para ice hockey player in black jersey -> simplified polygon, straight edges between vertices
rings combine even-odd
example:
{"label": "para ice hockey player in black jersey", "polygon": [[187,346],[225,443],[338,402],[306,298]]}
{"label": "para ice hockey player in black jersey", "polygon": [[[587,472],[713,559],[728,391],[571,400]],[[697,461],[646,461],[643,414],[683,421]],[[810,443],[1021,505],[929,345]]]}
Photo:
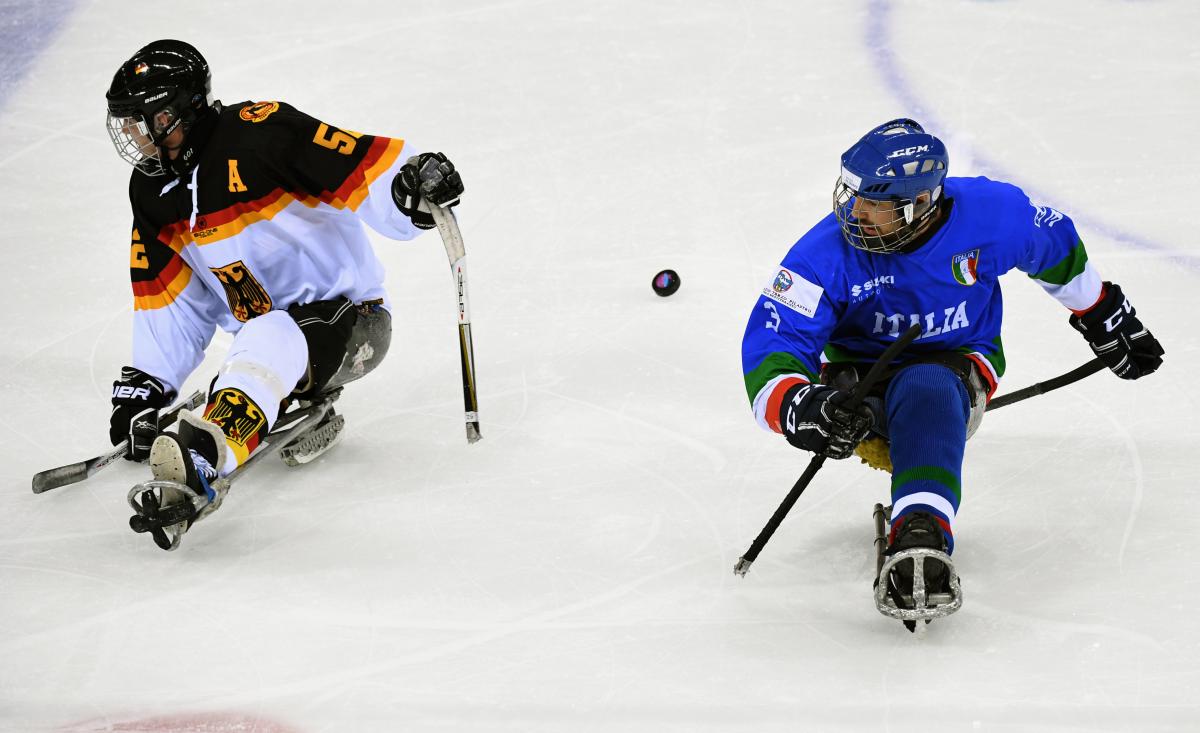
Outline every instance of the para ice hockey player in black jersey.
{"label": "para ice hockey player in black jersey", "polygon": [[[325,123],[277,100],[224,105],[212,99],[210,67],[195,47],[177,40],[159,40],[140,49],[117,70],[107,94],[109,136],[121,157],[134,167],[128,191],[133,214],[130,261],[134,306],[132,362],[114,383],[109,435],[114,446],[127,439],[126,459],[149,461],[154,480],[132,502],[139,513],[130,520],[134,530],[151,532],[158,546],[171,550],[196,517],[194,510],[217,498],[211,484],[245,462],[290,404],[321,400],[375,368],[388,352],[391,328],[382,267],[371,248],[363,224],[392,239],[409,240],[435,225],[429,208],[456,206],[464,188],[455,166],[441,153],[421,152],[402,139],[365,134]],[[197,366],[218,326],[236,336],[210,388],[203,417],[183,412],[177,433],[159,433],[158,417]],[[306,445],[318,452],[333,444],[343,421],[329,408]]]}

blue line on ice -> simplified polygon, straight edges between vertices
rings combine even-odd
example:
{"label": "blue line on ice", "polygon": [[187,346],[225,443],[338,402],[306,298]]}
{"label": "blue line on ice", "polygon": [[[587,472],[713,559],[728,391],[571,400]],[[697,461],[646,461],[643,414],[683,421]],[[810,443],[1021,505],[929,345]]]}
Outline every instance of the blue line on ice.
{"label": "blue line on ice", "polygon": [[[942,139],[949,137],[950,128],[934,115],[931,107],[923,102],[903,72],[892,45],[892,4],[884,0],[869,0],[864,41],[865,48],[876,60],[876,69],[882,75],[886,88],[891,90],[906,111]],[[1064,208],[1086,230],[1092,230],[1106,237],[1179,264],[1196,274],[1200,274],[1200,258],[1176,252],[1167,246],[1124,231],[1078,209]],[[985,176],[1018,184],[1017,178],[992,161],[976,153],[972,164]],[[1044,202],[1059,208],[1053,197],[1024,185],[1020,187],[1036,202]]]}
{"label": "blue line on ice", "polygon": [[0,12],[0,109],[7,105],[10,95],[24,77],[33,67],[34,63],[74,9],[77,0],[41,0],[35,3],[6,3]]}

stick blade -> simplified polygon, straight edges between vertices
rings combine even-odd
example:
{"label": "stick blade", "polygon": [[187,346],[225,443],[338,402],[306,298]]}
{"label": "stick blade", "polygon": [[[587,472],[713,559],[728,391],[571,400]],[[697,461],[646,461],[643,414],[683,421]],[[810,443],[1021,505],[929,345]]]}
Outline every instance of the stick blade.
{"label": "stick blade", "polygon": [[47,470],[34,475],[32,482],[32,493],[39,494],[57,488],[82,481],[88,477],[88,469],[87,462],[80,462]]}

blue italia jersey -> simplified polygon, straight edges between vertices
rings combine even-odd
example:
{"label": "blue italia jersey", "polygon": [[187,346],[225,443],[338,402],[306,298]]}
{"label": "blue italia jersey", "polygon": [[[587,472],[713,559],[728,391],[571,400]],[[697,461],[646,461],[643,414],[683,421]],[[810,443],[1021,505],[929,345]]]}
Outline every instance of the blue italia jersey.
{"label": "blue italia jersey", "polygon": [[1102,295],[1102,284],[1069,217],[1049,207],[1034,205],[1018,187],[984,178],[945,178],[944,195],[952,201],[948,217],[928,241],[912,253],[874,254],[847,245],[832,212],[797,241],[765,285],[751,313],[743,339],[742,358],[746,388],[758,423],[765,428],[780,433],[779,408],[784,392],[798,382],[816,382],[823,362],[874,361],[888,345],[915,323],[923,330],[900,361],[931,352],[957,351],[972,359],[989,383],[989,397],[1004,370],[1001,330],[1003,303],[998,277],[1015,268],[1025,272],[1063,305],[1077,312],[1091,308]]}

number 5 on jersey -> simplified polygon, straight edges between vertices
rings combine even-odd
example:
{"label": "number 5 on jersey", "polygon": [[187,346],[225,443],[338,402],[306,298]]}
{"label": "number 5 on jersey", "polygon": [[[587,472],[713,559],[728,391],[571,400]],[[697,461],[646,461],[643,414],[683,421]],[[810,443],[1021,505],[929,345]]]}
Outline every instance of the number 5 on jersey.
{"label": "number 5 on jersey", "polygon": [[312,141],[319,145],[336,151],[344,155],[350,155],[355,148],[357,139],[361,137],[363,133],[333,128],[321,122]]}

